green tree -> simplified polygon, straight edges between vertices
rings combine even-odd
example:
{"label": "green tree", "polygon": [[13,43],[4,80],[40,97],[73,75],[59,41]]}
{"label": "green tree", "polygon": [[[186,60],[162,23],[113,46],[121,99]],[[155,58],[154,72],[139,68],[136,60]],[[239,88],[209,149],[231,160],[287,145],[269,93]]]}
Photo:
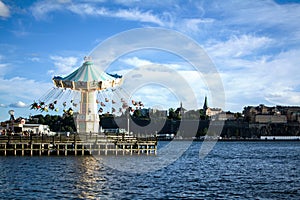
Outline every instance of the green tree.
{"label": "green tree", "polygon": [[177,113],[176,114],[175,109],[171,108],[169,108],[168,120],[169,119],[178,119],[179,117]]}
{"label": "green tree", "polygon": [[143,117],[142,116],[141,110],[137,109],[136,109],[133,114],[133,117],[139,118]]}
{"label": "green tree", "polygon": [[208,118],[208,117],[204,111],[205,110],[201,109],[199,111],[200,119],[203,120],[207,120]]}
{"label": "green tree", "polygon": [[239,112],[235,113],[234,112],[234,117],[237,119],[242,117],[242,114]]}

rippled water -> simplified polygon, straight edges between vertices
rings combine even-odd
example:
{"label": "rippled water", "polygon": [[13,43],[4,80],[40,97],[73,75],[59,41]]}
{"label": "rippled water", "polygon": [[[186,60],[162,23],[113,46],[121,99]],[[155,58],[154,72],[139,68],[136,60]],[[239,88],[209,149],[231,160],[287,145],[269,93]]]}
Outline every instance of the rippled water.
{"label": "rippled water", "polygon": [[[245,199],[300,199],[300,142],[218,142],[212,151],[203,160],[199,160],[199,149],[202,142],[194,142],[188,150],[177,161],[166,167],[154,172],[138,174],[122,172],[110,168],[91,157],[16,157],[0,157],[0,199],[121,199],[152,199],[156,198],[163,199],[185,199]],[[135,159],[141,159],[137,155]]]}

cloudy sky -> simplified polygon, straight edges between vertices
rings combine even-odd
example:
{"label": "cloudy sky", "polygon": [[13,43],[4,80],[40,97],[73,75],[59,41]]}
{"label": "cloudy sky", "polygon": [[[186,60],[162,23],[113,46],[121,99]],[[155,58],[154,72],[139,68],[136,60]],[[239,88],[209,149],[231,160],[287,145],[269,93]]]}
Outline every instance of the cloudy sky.
{"label": "cloudy sky", "polygon": [[[16,110],[16,116],[28,117],[29,114],[39,114],[27,108],[29,104],[43,96],[53,86],[51,78],[55,75],[67,75],[81,65],[83,57],[88,54],[106,39],[118,34],[135,28],[158,27],[180,32],[198,43],[203,49],[214,64],[221,78],[225,94],[225,105],[223,109],[241,112],[244,106],[261,104],[272,105],[300,105],[300,99],[300,3],[291,0],[265,1],[208,1],[157,1],[123,0],[110,1],[100,0],[82,0],[76,1],[66,0],[46,1],[0,0],[0,121],[10,118],[7,113],[10,109]],[[205,94],[210,96],[210,92],[197,72],[183,59],[164,51],[145,49],[123,55],[105,70],[124,75],[129,71],[147,65],[154,65],[165,66],[183,76],[190,85],[197,99],[198,107],[202,107]],[[179,104],[178,99],[169,97],[176,92],[164,87],[156,85],[152,86],[148,85],[136,91],[135,95],[147,103],[148,108],[154,105],[166,108],[175,107]],[[189,105],[183,106],[191,109]],[[185,44],[175,44],[179,46]]]}

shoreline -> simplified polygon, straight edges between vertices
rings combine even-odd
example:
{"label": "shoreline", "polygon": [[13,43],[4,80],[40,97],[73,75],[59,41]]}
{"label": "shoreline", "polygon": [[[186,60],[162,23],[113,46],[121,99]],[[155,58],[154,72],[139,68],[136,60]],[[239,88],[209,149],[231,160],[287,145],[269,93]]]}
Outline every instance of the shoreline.
{"label": "shoreline", "polygon": [[[213,140],[215,139],[211,139],[206,141],[210,141],[225,142],[300,142],[300,140],[298,139],[289,139],[291,140],[285,139],[271,139],[273,140],[267,139],[219,139]],[[192,140],[194,142],[202,142],[205,140],[203,139],[177,139],[173,138],[175,139],[160,139],[158,140],[159,142],[164,141],[190,141]]]}

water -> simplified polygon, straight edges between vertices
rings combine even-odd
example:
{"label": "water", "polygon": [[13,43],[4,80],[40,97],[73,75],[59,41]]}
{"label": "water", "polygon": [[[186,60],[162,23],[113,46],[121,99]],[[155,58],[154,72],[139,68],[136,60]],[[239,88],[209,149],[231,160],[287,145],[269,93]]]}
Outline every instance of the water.
{"label": "water", "polygon": [[[166,167],[154,172],[145,174],[138,174],[122,172],[110,168],[91,157],[16,157],[0,157],[0,199],[156,199],[264,199],[300,199],[300,142],[218,142],[212,151],[203,160],[199,160],[199,149],[202,142],[194,142],[188,150],[177,161]],[[136,155],[136,159],[141,158]]]}

